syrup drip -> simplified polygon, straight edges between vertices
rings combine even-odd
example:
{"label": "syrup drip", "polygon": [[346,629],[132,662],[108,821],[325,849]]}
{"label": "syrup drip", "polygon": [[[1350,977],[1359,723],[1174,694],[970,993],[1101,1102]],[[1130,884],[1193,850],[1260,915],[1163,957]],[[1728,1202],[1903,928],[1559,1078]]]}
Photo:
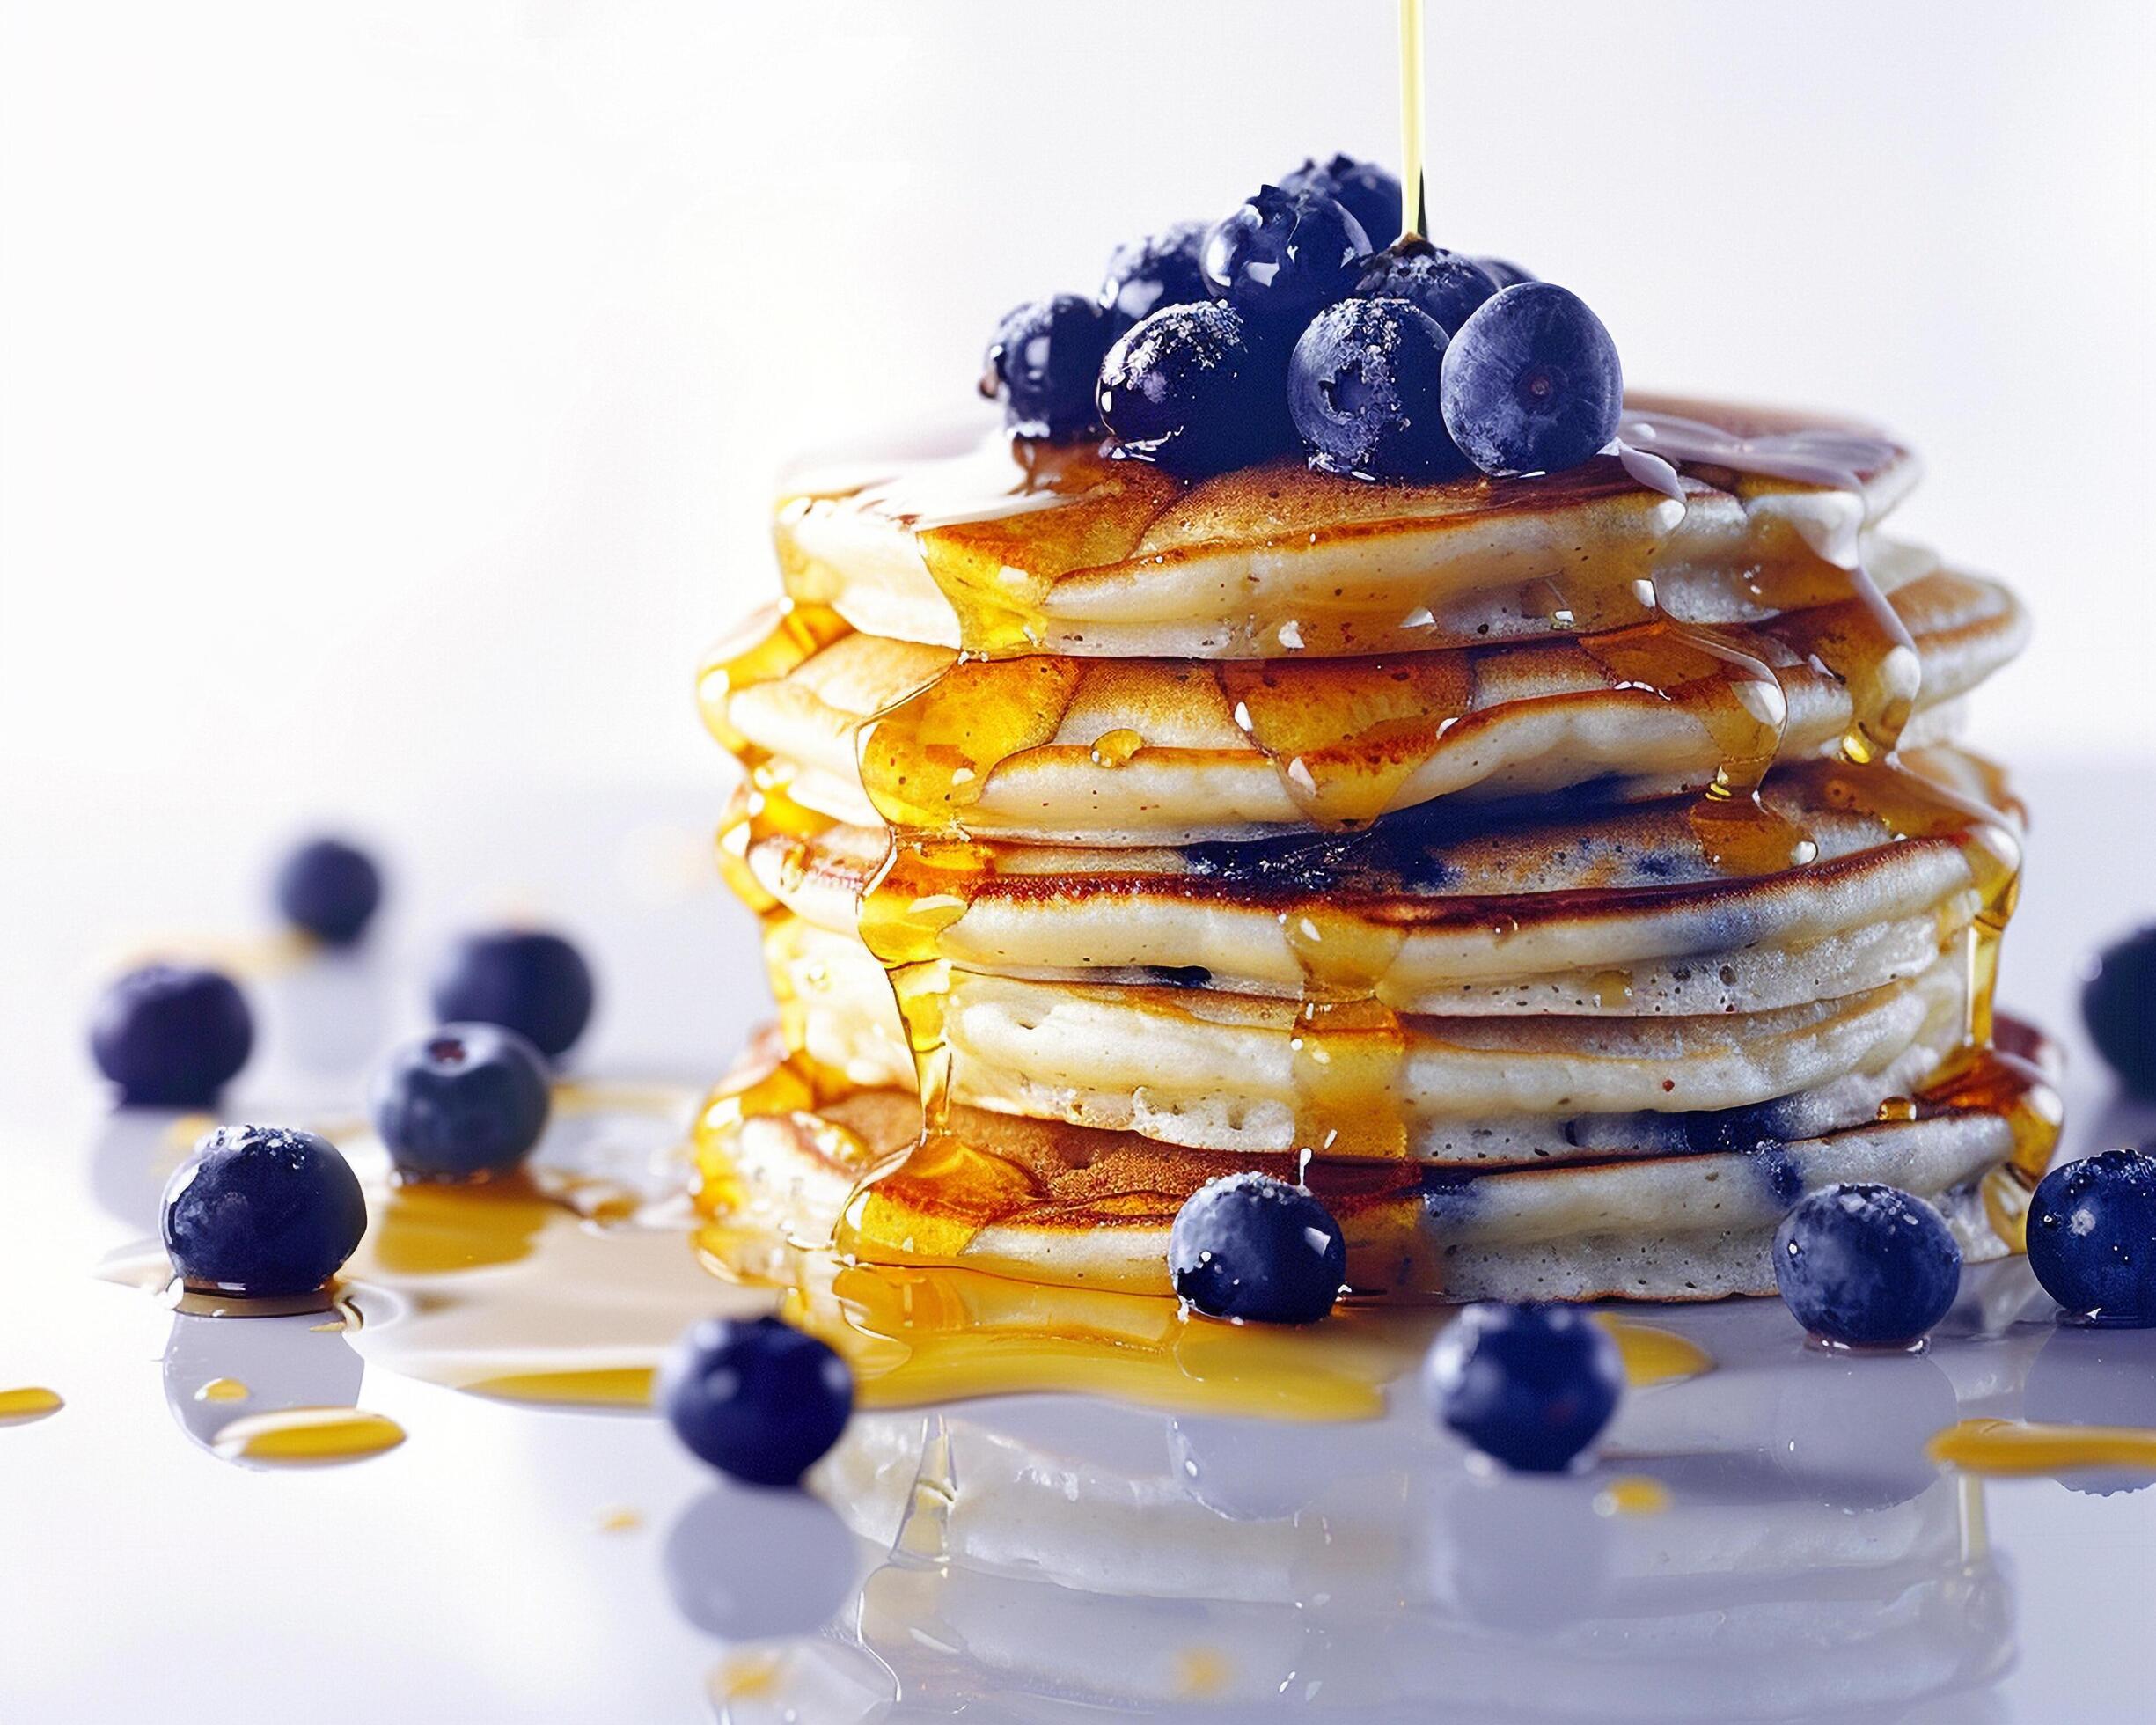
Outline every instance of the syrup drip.
{"label": "syrup drip", "polygon": [[2156,1429],[2033,1423],[1992,1419],[1970,1419],[1944,1429],[1932,1439],[1925,1451],[1932,1460],[1970,1473],[2002,1476],[2056,1474],[2101,1468],[2130,1470],[2156,1475]]}
{"label": "syrup drip", "polygon": [[51,1416],[64,1406],[63,1399],[55,1392],[44,1387],[21,1387],[0,1391],[0,1426],[27,1424]]}
{"label": "syrup drip", "polygon": [[217,1429],[213,1446],[223,1457],[275,1465],[328,1465],[365,1459],[399,1446],[405,1439],[403,1429],[387,1417],[350,1407],[297,1407],[234,1420]]}

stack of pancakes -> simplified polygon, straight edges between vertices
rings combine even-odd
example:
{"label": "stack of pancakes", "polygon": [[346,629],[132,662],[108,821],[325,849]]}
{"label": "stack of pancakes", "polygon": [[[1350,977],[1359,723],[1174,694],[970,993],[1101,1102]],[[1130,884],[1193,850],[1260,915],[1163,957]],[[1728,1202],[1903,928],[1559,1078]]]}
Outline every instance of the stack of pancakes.
{"label": "stack of pancakes", "polygon": [[2008,1251],[2057,1128],[2036,1039],[1990,1014],[1997,950],[2019,877],[2015,809],[1994,767],[1950,744],[1963,697],[2019,649],[2026,622],[2012,595],[1880,530],[1916,476],[1908,451],[1863,429],[1695,403],[1634,402],[1621,452],[1544,478],[1375,485],[1280,461],[1192,482],[1084,448],[994,438],[800,475],[778,511],[786,600],[715,654],[701,684],[706,719],[749,773],[721,836],[728,878],[761,918],[780,1024],[708,1109],[700,1138],[707,1204],[871,1260],[958,1264],[1045,1281],[1164,1291],[1166,1230],[1186,1196],[1222,1172],[1258,1168],[1311,1186],[1343,1223],[1356,1292],[1406,1297],[1698,1297],[1771,1289],[1771,1232],[1800,1192],[1835,1180],[1887,1180],[1938,1203],[1973,1260]]}

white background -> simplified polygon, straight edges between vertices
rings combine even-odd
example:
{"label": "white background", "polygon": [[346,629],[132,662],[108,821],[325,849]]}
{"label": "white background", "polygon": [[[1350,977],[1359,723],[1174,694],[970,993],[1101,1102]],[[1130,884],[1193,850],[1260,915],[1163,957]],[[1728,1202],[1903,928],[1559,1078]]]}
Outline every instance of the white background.
{"label": "white background", "polygon": [[[718,782],[689,700],[698,649],[772,584],[763,516],[773,469],[802,444],[966,402],[984,332],[1014,299],[1092,282],[1114,240],[1176,217],[1217,212],[1311,150],[1396,155],[1395,11],[1387,0],[970,5],[71,0],[10,5],[0,55],[5,746],[36,821],[95,796],[180,834],[265,835],[321,815],[384,826],[499,784]],[[2115,4],[1433,4],[1429,65],[1437,238],[1515,257],[1588,296],[1616,334],[1635,382],[1859,409],[1903,430],[1931,461],[1910,527],[2020,585],[2038,615],[2038,645],[1984,702],[1979,738],[2020,758],[2120,756],[2156,746],[2147,521],[2156,448],[2156,6]]]}

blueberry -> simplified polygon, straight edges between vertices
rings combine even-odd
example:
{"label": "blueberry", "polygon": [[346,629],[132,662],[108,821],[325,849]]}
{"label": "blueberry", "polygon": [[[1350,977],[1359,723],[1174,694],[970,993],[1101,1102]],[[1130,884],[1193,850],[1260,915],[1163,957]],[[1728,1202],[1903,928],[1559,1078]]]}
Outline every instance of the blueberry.
{"label": "blueberry", "polygon": [[1492,257],[1478,257],[1473,261],[1502,288],[1538,279],[1524,268],[1508,261]]}
{"label": "blueberry", "polygon": [[986,353],[980,393],[1003,402],[1007,424],[1024,437],[1075,437],[1094,429],[1094,389],[1102,359],[1116,333],[1117,324],[1099,304],[1078,295],[1060,294],[1017,306],[999,323]]}
{"label": "blueberry", "polygon": [[538,1141],[550,1112],[550,1082],[545,1059],[531,1043],[514,1031],[485,1023],[455,1023],[393,1050],[375,1080],[371,1109],[378,1131],[399,1169],[422,1178],[463,1178],[507,1171],[520,1163]]}
{"label": "blueberry", "polygon": [[1407,300],[1431,317],[1450,336],[1473,312],[1499,291],[1500,285],[1479,263],[1460,254],[1445,252],[1419,239],[1404,239],[1369,261],[1358,283],[1355,294],[1363,297]]}
{"label": "blueberry", "polygon": [[1622,372],[1615,346],[1602,324],[1578,297],[1551,284],[1534,281],[1505,288],[1477,309],[1455,334],[1446,354],[1441,386],[1445,422],[1459,448],[1484,472],[1501,475],[1560,471],[1578,465],[1608,444],[1615,435],[1622,404]]}
{"label": "blueberry", "polygon": [[158,964],[133,971],[109,986],[94,1009],[90,1037],[92,1055],[103,1074],[119,1086],[122,1103],[134,1105],[207,1106],[246,1063],[253,1045],[252,1017],[245,998],[232,980],[217,972],[194,967]]}
{"label": "blueberry", "polygon": [[334,838],[319,838],[298,847],[282,863],[274,884],[277,907],[289,923],[331,945],[345,945],[356,940],[372,917],[382,898],[382,879],[377,865],[365,852]]}
{"label": "blueberry", "polygon": [[2038,1185],[2028,1219],[2027,1248],[2030,1267],[2047,1292],[2066,1310],[2123,1325],[2156,1325],[2156,1157],[2145,1149],[2114,1149],[2056,1168]]}
{"label": "blueberry", "polygon": [[1292,193],[1267,185],[1208,233],[1202,254],[1210,290],[1255,324],[1292,334],[1322,307],[1347,297],[1354,288],[1371,246],[1362,227],[1344,205],[1322,189]]}
{"label": "blueberry", "polygon": [[684,1444],[704,1461],[740,1480],[766,1486],[790,1486],[835,1442],[847,1426],[853,1402],[852,1376],[845,1362],[828,1346],[773,1317],[751,1320],[708,1319],[693,1325],[678,1342],[659,1373],[654,1397]]}
{"label": "blueberry", "polygon": [[1928,1203],[1891,1186],[1868,1183],[1830,1185],[1801,1200],[1785,1216],[1775,1234],[1772,1259],[1783,1302],[1808,1332],[1830,1341],[1855,1347],[1896,1347],[1913,1342],[1929,1332],[1952,1305],[1959,1287],[1963,1256],[1946,1222]]}
{"label": "blueberry", "polygon": [[1440,1334],[1425,1363],[1425,1390],[1434,1416],[1478,1450],[1520,1472],[1564,1471],[1593,1441],[1612,1417],[1624,1385],[1622,1362],[1614,1339],[1586,1313],[1570,1307],[1485,1303],[1469,1306]]}
{"label": "blueberry", "polygon": [[1369,246],[1385,246],[1401,234],[1403,223],[1403,194],[1400,181],[1380,165],[1337,154],[1323,165],[1309,158],[1278,181],[1281,189],[1292,193],[1315,189],[1330,194],[1347,209],[1365,231]]}
{"label": "blueberry", "polygon": [[576,948],[556,934],[530,930],[509,930],[466,936],[451,947],[436,973],[431,996],[435,1017],[443,1023],[472,1021],[502,1025],[519,1033],[549,1059],[558,1058],[580,1037],[589,1020],[595,998],[591,972]]}
{"label": "blueberry", "polygon": [[308,1293],[324,1285],[348,1259],[366,1230],[366,1208],[358,1181],[335,1147],[314,1134],[283,1128],[245,1125],[222,1127],[205,1135],[164,1189],[161,1220],[163,1243],[180,1277],[191,1288],[252,1296],[290,1296]]}
{"label": "blueberry", "polygon": [[1148,237],[1119,246],[1111,256],[1097,299],[1120,330],[1167,305],[1203,302],[1210,296],[1200,258],[1206,233],[1205,224],[1184,221]]}
{"label": "blueberry", "polygon": [[1311,1323],[1327,1316],[1346,1276],[1346,1241],[1337,1221],[1309,1191],[1261,1173],[1245,1171],[1221,1177],[1199,1188],[1182,1206],[1171,1228],[1167,1260],[1176,1292],[1188,1305],[1210,1317],[1291,1324]]}
{"label": "blueberry", "polygon": [[1439,400],[1439,376],[1448,337],[1436,321],[1404,299],[1356,299],[1330,306],[1314,319],[1294,349],[1288,369],[1287,396],[1291,417],[1316,466],[1326,471],[1366,476],[1432,477],[1463,473],[1469,467],[1445,429]]}
{"label": "blueberry", "polygon": [[1207,303],[1169,306],[1148,317],[1117,339],[1100,369],[1097,400],[1101,416],[1123,453],[1189,477],[1220,472],[1274,455],[1293,443],[1282,395],[1283,352],[1273,343],[1254,338],[1245,320],[1227,305]]}
{"label": "blueberry", "polygon": [[2156,923],[2136,931],[2103,951],[2086,979],[2082,997],[2085,1022],[2100,1053],[2130,1092],[2156,1099]]}

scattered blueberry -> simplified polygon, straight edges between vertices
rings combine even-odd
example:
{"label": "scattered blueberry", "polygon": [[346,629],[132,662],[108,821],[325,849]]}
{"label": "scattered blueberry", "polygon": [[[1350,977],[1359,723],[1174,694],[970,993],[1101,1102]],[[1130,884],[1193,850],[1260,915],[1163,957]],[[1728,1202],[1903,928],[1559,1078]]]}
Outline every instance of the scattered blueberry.
{"label": "scattered blueberry", "polygon": [[1773,1253],[1777,1283],[1785,1303],[1808,1332],[1830,1341],[1854,1347],[1898,1347],[1924,1337],[1948,1310],[1959,1289],[1962,1252],[1939,1213],[1927,1203],[1897,1188],[1869,1182],[1828,1185],[1800,1200],[1785,1216],[1774,1237]]}
{"label": "scattered blueberry", "polygon": [[1210,1317],[1291,1324],[1311,1323],[1327,1316],[1337,1298],[1346,1274],[1346,1240],[1334,1217],[1307,1190],[1260,1173],[1247,1171],[1221,1177],[1199,1188],[1182,1206],[1172,1226],[1167,1256],[1175,1290],[1186,1303]]}
{"label": "scattered blueberry", "polygon": [[383,885],[378,866],[365,852],[334,838],[319,838],[298,847],[282,863],[275,882],[275,900],[286,921],[331,945],[348,945],[358,938],[379,906]]}
{"label": "scattered blueberry", "polygon": [[2085,984],[2082,1001],[2085,1021],[2100,1053],[2130,1092],[2156,1099],[2156,924],[2150,924],[2112,944],[2100,955]]}
{"label": "scattered blueberry", "polygon": [[678,1344],[660,1372],[654,1396],[685,1446],[714,1467],[748,1483],[770,1486],[790,1486],[834,1444],[847,1425],[853,1402],[852,1376],[844,1362],[826,1344],[767,1316],[752,1320],[708,1319],[693,1325]]}
{"label": "scattered blueberry", "polygon": [[1503,289],[1473,312],[1455,334],[1445,356],[1441,387],[1445,422],[1458,446],[1484,472],[1500,475],[1560,471],[1578,465],[1608,444],[1615,435],[1622,405],[1622,371],[1615,347],[1601,320],[1574,294],[1551,284],[1531,281]]}
{"label": "scattered blueberry", "polygon": [[1400,181],[1380,165],[1337,154],[1323,165],[1309,158],[1279,180],[1280,188],[1291,194],[1314,189],[1330,194],[1346,208],[1364,231],[1369,247],[1386,246],[1401,234],[1403,224],[1403,194]]}
{"label": "scattered blueberry", "polygon": [[1291,417],[1316,467],[1336,473],[1382,477],[1432,477],[1466,472],[1469,466],[1446,432],[1439,400],[1439,376],[1448,337],[1436,321],[1404,299],[1356,298],[1328,307],[1313,319],[1293,350],[1288,370],[1287,397]]}
{"label": "scattered blueberry", "polygon": [[544,1055],[517,1031],[490,1024],[458,1022],[394,1049],[376,1077],[371,1108],[378,1130],[395,1164],[407,1173],[431,1178],[464,1178],[506,1171],[519,1164],[536,1143],[549,1115],[550,1082]]}
{"label": "scattered blueberry", "polygon": [[1324,190],[1312,189],[1293,193],[1268,185],[1210,231],[1203,249],[1204,267],[1212,291],[1255,324],[1292,333],[1317,311],[1353,292],[1371,246],[1362,227],[1345,206]]}
{"label": "scattered blueberry", "polygon": [[1458,329],[1472,312],[1498,292],[1501,285],[1475,260],[1436,247],[1418,238],[1401,241],[1369,260],[1354,290],[1361,297],[1407,300],[1432,318],[1448,336]]}
{"label": "scattered blueberry", "polygon": [[2067,1310],[2120,1325],[2156,1325],[2156,1156],[2145,1149],[2114,1149],[2056,1168],[2038,1185],[2027,1221],[2027,1249],[2030,1267],[2046,1291]]}
{"label": "scattered blueberry", "polygon": [[1157,464],[1184,476],[1197,476],[1259,460],[1291,446],[1292,436],[1282,400],[1281,351],[1270,342],[1254,339],[1243,319],[1225,304],[1209,302],[1165,307],[1119,336],[1101,367],[1096,396],[1101,417],[1125,455]]}
{"label": "scattered blueberry", "polygon": [[161,1230],[164,1244],[180,1277],[191,1288],[258,1296],[303,1295],[323,1286],[348,1259],[366,1230],[366,1209],[359,1183],[336,1147],[313,1134],[279,1127],[224,1126],[205,1135],[165,1186],[162,1202]]}
{"label": "scattered blueberry", "polygon": [[1167,305],[1203,302],[1210,297],[1200,255],[1206,231],[1200,222],[1182,222],[1146,238],[1119,246],[1111,256],[1097,298],[1120,330]]}
{"label": "scattered blueberry", "polygon": [[1492,257],[1480,257],[1474,260],[1501,288],[1539,279],[1522,268],[1506,260]]}
{"label": "scattered blueberry", "polygon": [[90,1039],[93,1057],[101,1072],[119,1087],[122,1102],[132,1105],[207,1106],[246,1062],[253,1043],[252,1017],[245,998],[229,977],[204,968],[158,964],[140,968],[120,978],[101,996],[93,1013]]}
{"label": "scattered blueberry", "polygon": [[1435,1417],[1477,1449],[1518,1472],[1557,1472],[1567,1468],[1606,1426],[1624,1387],[1623,1366],[1615,1340],[1588,1314],[1571,1307],[1481,1303],[1465,1308],[1434,1344],[1425,1368],[1425,1390]]}
{"label": "scattered blueberry", "polygon": [[502,1025],[518,1032],[549,1059],[558,1058],[580,1037],[589,1020],[595,998],[590,970],[575,947],[557,935],[535,930],[510,930],[466,936],[451,946],[436,973],[431,996],[435,1017],[444,1023],[472,1021]]}
{"label": "scattered blueberry", "polygon": [[1003,402],[1007,422],[1023,437],[1059,438],[1077,436],[1092,429],[1095,416],[1094,389],[1102,358],[1117,331],[1115,320],[1095,301],[1076,295],[1060,294],[1016,307],[999,324],[986,351],[980,393]]}

